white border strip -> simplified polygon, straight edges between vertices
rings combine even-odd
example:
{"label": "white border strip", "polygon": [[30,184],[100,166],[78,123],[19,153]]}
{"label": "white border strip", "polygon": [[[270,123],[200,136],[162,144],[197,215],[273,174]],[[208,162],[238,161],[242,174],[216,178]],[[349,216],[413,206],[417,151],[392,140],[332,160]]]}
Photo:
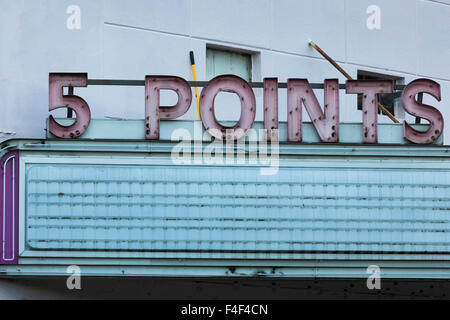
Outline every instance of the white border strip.
{"label": "white border strip", "polygon": [[[2,257],[4,261],[13,261],[15,258],[15,200],[15,155],[7,158],[3,165],[3,238]],[[5,228],[6,222],[6,167],[8,163],[12,158],[12,176],[13,180],[12,187],[12,223],[13,227],[12,234],[12,258],[6,258],[5,254],[6,240],[6,226]]]}

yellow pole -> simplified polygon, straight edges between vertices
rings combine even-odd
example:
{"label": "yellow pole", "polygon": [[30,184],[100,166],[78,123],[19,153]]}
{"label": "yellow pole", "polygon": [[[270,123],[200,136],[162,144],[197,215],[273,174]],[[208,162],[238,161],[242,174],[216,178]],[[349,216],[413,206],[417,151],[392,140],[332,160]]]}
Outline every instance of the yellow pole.
{"label": "yellow pole", "polygon": [[[195,68],[195,64],[194,55],[193,51],[190,51],[190,57],[191,65],[193,76],[193,80],[196,81],[197,81]],[[198,88],[194,86],[195,92],[196,101],[197,105],[198,119],[201,120],[200,115],[199,107],[199,103]]]}

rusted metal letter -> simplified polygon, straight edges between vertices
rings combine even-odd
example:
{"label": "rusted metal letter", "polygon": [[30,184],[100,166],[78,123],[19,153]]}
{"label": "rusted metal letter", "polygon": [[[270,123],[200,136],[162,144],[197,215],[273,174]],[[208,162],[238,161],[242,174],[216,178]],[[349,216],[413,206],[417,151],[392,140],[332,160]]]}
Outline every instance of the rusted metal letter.
{"label": "rusted metal letter", "polygon": [[[202,122],[206,130],[213,136],[218,139],[225,140],[237,140],[244,136],[252,126],[256,115],[256,102],[254,92],[248,83],[242,78],[232,75],[222,75],[214,78],[206,85],[202,91],[200,99],[200,114]],[[216,119],[214,111],[214,100],[217,94],[222,91],[237,93],[241,102],[241,115],[239,120],[233,127],[226,127],[221,125]]]}
{"label": "rusted metal letter", "polygon": [[264,119],[265,137],[267,141],[278,141],[278,85],[278,78],[265,78],[264,81]]}
{"label": "rusted metal letter", "polygon": [[[150,140],[155,140],[159,139],[160,123],[160,119],[174,119],[179,117],[186,113],[191,105],[192,97],[191,89],[187,81],[182,78],[174,76],[145,76],[145,93],[146,97],[145,102],[145,127],[146,132],[145,137]],[[176,92],[178,96],[178,102],[173,106],[160,106],[160,89],[172,90]]]}
{"label": "rusted metal letter", "polygon": [[52,134],[60,138],[77,138],[85,132],[89,125],[91,117],[90,109],[86,101],[80,97],[75,95],[63,95],[63,87],[87,87],[87,83],[88,77],[87,73],[49,73],[49,111],[61,108],[71,108],[76,114],[76,120],[71,126],[63,126],[56,122],[52,115],[49,116],[49,129]]}
{"label": "rusted metal letter", "polygon": [[439,101],[441,100],[441,96],[440,85],[435,81],[428,79],[418,79],[411,82],[407,85],[402,93],[402,103],[405,110],[410,114],[416,117],[424,118],[430,122],[428,130],[424,132],[413,129],[405,120],[404,123],[404,137],[409,141],[418,144],[428,144],[432,143],[439,138],[443,131],[444,123],[443,117],[439,110],[431,106],[417,102],[415,98],[417,94],[425,92],[431,95]]}
{"label": "rusted metal letter", "polygon": [[339,142],[339,88],[338,79],[326,79],[324,83],[324,113],[307,79],[288,79],[288,134],[288,141],[302,142],[302,105],[304,104],[307,111],[312,121],[314,127],[322,142]]}
{"label": "rusted metal letter", "polygon": [[377,118],[378,106],[377,93],[392,93],[393,87],[393,80],[348,80],[346,83],[346,93],[363,94],[363,143],[377,143]]}

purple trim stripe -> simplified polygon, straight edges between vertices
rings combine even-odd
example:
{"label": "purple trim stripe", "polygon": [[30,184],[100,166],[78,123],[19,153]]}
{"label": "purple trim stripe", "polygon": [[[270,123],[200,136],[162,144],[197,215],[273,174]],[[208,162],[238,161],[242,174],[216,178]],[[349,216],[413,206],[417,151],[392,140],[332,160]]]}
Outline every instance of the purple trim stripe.
{"label": "purple trim stripe", "polygon": [[13,151],[4,155],[0,161],[0,206],[1,210],[0,223],[0,239],[1,243],[0,250],[0,264],[18,264],[18,220],[19,178],[19,151]]}

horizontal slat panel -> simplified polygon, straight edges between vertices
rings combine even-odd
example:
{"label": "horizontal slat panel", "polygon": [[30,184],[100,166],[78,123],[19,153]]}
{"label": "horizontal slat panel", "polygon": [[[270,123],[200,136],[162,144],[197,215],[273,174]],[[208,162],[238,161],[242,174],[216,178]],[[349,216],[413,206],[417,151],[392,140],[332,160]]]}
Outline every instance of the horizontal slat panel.
{"label": "horizontal slat panel", "polygon": [[238,252],[247,251],[278,252],[282,251],[391,252],[449,252],[450,171],[446,170],[388,169],[368,168],[280,168],[278,174],[271,176],[260,175],[258,167],[200,167],[192,166],[28,164],[26,172],[26,242],[31,249],[50,250],[220,251]]}

